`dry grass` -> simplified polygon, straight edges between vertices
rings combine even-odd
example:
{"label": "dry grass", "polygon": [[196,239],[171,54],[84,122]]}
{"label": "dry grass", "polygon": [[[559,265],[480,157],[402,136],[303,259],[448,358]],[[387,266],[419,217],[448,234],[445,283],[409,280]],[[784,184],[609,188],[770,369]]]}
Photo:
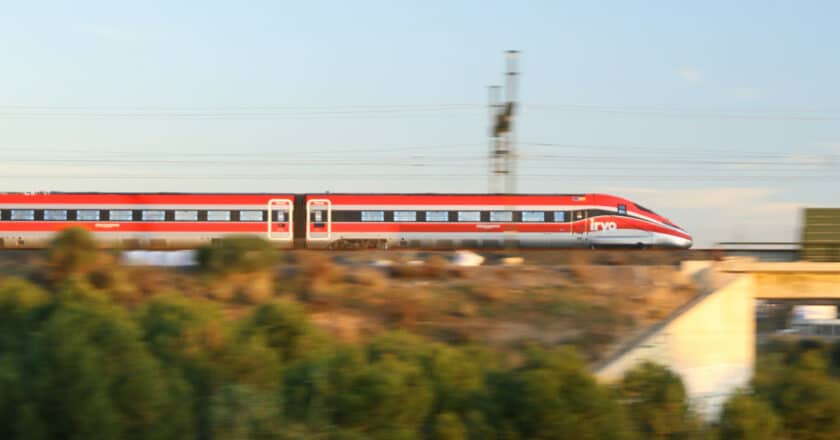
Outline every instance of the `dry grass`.
{"label": "dry grass", "polygon": [[380,293],[385,291],[390,286],[390,282],[383,272],[374,268],[362,268],[350,272],[346,278],[346,281],[352,284],[363,287],[365,291],[372,293]]}
{"label": "dry grass", "polygon": [[[223,303],[233,319],[246,313],[252,305],[261,304],[280,295],[304,303],[317,324],[341,340],[358,341],[384,329],[403,328],[438,340],[456,343],[480,343],[503,347],[514,347],[527,341],[536,341],[546,345],[575,344],[590,358],[595,358],[617,340],[667,316],[694,295],[696,287],[691,279],[684,276],[671,264],[636,264],[663,258],[661,254],[559,251],[533,258],[529,255],[524,264],[517,266],[489,265],[477,267],[456,267],[440,254],[433,254],[424,260],[417,260],[416,253],[405,254],[301,252],[288,253],[270,272],[224,277],[210,277],[192,270],[148,267],[122,267],[114,262],[103,264],[89,275],[92,286],[128,306],[140,303],[150,296],[164,292],[173,292]],[[40,268],[37,254],[29,254],[19,262],[0,259],[0,270],[13,272],[17,264]],[[382,257],[396,262],[390,267],[378,269],[371,264]],[[538,259],[563,262],[559,264],[535,264]]]}

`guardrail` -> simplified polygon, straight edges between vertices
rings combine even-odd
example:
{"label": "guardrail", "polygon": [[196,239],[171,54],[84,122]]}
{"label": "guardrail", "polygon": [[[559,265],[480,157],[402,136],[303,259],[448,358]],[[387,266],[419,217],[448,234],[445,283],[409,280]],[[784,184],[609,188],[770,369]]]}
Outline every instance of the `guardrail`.
{"label": "guardrail", "polygon": [[815,262],[840,262],[840,241],[830,240],[811,240],[802,242],[724,242],[716,243],[715,248],[728,253],[747,252],[796,252],[798,259]]}

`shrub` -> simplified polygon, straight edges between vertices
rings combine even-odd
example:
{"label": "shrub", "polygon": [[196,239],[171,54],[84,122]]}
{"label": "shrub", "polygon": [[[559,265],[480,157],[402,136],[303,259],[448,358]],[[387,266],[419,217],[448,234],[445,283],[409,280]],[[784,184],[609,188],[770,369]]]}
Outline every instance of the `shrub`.
{"label": "shrub", "polygon": [[649,362],[645,362],[626,373],[619,387],[619,392],[622,398],[626,401],[629,412],[640,433],[646,438],[681,438],[697,430],[699,426],[698,420],[689,405],[687,394],[680,376],[663,366]]}
{"label": "shrub", "polygon": [[470,295],[479,301],[484,302],[493,302],[502,301],[508,298],[508,289],[500,283],[489,283],[485,284],[468,286],[468,291]]}
{"label": "shrub", "polygon": [[367,292],[381,293],[387,289],[389,284],[388,280],[383,273],[379,270],[371,268],[366,268],[364,269],[356,270],[349,274],[348,279],[351,282],[357,285],[364,286]]}
{"label": "shrub", "polygon": [[303,281],[305,285],[310,286],[322,283],[332,283],[343,277],[343,269],[332,261],[327,254],[315,252],[301,252],[295,257],[298,257],[298,263]]}
{"label": "shrub", "polygon": [[424,266],[419,264],[400,263],[398,264],[394,264],[389,267],[389,274],[391,278],[398,279],[414,279],[423,278],[425,274],[425,270]]}
{"label": "shrub", "polygon": [[99,255],[97,246],[92,235],[86,230],[80,227],[70,227],[58,233],[50,242],[47,249],[47,258],[50,269],[48,276],[54,281],[61,281],[73,276],[84,275],[96,267]]}
{"label": "shrub", "polygon": [[449,275],[449,262],[443,257],[439,255],[431,255],[426,261],[424,265],[426,277],[438,279],[443,278]]}
{"label": "shrub", "polygon": [[437,414],[434,425],[434,438],[437,440],[463,440],[467,439],[467,435],[466,430],[458,415],[450,412]]}
{"label": "shrub", "polygon": [[234,273],[250,273],[268,270],[276,262],[276,253],[271,243],[259,237],[251,236],[235,236],[221,239],[208,245],[200,247],[197,252],[197,259],[199,267],[203,271],[218,275],[226,275]]}
{"label": "shrub", "polygon": [[463,274],[453,268],[444,256],[437,255],[432,255],[426,261],[421,264],[417,262],[401,263],[390,266],[390,277],[398,279],[443,279],[453,276],[461,276]]}
{"label": "shrub", "polygon": [[740,391],[731,397],[724,406],[721,417],[720,426],[720,438],[725,439],[732,439],[755,440],[776,438],[780,427],[779,418],[768,404],[744,391]]}

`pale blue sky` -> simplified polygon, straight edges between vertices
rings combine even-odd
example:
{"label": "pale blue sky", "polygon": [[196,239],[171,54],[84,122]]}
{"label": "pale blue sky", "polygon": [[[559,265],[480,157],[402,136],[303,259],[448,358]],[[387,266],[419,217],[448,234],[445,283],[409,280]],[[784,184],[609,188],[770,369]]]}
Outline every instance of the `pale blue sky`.
{"label": "pale blue sky", "polygon": [[801,205],[839,206],[836,186],[840,178],[840,56],[839,3],[830,1],[703,1],[542,2],[448,1],[171,2],[3,1],[0,22],[0,168],[4,190],[181,191],[405,191],[480,192],[486,190],[486,85],[502,81],[503,50],[522,50],[520,96],[524,104],[517,124],[521,155],[519,189],[528,192],[610,192],[639,201],[689,229],[701,245],[728,240],[795,240]]}

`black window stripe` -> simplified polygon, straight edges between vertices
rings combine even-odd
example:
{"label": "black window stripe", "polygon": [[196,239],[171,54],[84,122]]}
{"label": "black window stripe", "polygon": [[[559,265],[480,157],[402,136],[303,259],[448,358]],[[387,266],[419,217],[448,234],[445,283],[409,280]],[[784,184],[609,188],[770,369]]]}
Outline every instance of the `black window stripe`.
{"label": "black window stripe", "polygon": [[[617,211],[602,209],[572,210],[554,210],[548,208],[541,210],[545,215],[543,222],[527,222],[531,223],[568,223],[574,221],[579,213],[586,219],[603,216],[616,216],[621,215]],[[261,211],[262,221],[266,220],[266,210],[208,209],[198,210],[197,222],[208,222],[208,211],[226,211],[230,213],[230,222],[241,222],[240,211]],[[361,210],[335,210],[331,212],[333,222],[361,222]],[[416,221],[410,223],[437,223],[428,221],[426,213],[431,211],[447,213],[448,222],[458,222],[458,210],[428,210],[416,209]],[[33,210],[35,221],[44,221],[44,209],[26,207],[0,209],[0,221],[11,221],[11,212],[17,210]],[[128,221],[143,222],[143,209],[128,210],[132,213],[132,220],[110,220],[110,211],[122,211],[126,209],[98,209],[100,221]],[[503,221],[490,222],[490,213],[497,210],[481,210],[479,216],[481,223],[508,223]],[[182,209],[164,209],[164,221],[175,222],[175,211]],[[513,215],[511,223],[522,223],[522,213],[525,209],[511,210]],[[65,209],[67,213],[67,221],[78,221],[78,209]],[[384,222],[394,222],[394,210],[381,210],[384,214]],[[633,218],[654,224],[660,224],[628,212],[625,216]],[[277,221],[278,211],[274,211],[273,221]],[[563,219],[558,218],[557,213],[563,213]],[[289,222],[288,217],[279,222]],[[310,220],[314,223],[314,212]],[[252,220],[248,223],[257,223],[258,221]],[[325,216],[322,222],[327,221]],[[80,210],[92,210],[88,208]]]}

